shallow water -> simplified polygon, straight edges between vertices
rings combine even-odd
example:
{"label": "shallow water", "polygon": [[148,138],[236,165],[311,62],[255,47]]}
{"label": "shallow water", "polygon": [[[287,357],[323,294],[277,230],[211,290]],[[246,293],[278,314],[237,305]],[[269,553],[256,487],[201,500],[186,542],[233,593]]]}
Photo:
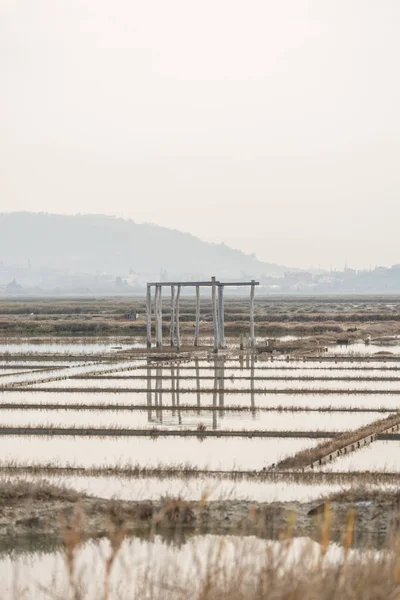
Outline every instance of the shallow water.
{"label": "shallow water", "polygon": [[[372,394],[367,395],[359,394],[296,394],[282,393],[278,394],[270,393],[240,394],[241,393],[224,394],[200,393],[200,399],[196,392],[192,392],[176,395],[174,400],[171,392],[160,395],[163,406],[171,407],[180,405],[191,406],[195,408],[214,407],[228,408],[243,407],[249,410],[255,410],[259,408],[285,408],[294,407],[304,409],[309,408],[331,408],[335,410],[344,408],[375,409],[384,408],[390,411],[400,409],[400,401],[398,395]],[[148,400],[146,391],[129,393],[113,392],[79,392],[79,389],[71,392],[48,392],[33,388],[32,391],[26,391],[0,392],[0,406],[5,403],[48,404],[111,404],[139,406],[147,406]],[[151,396],[151,404],[155,405],[155,397],[154,392]]]}
{"label": "shallow water", "polygon": [[376,353],[381,352],[388,352],[392,354],[399,355],[400,353],[400,344],[386,344],[388,345],[380,344],[366,344],[363,342],[357,342],[346,346],[337,345],[328,347],[328,353],[338,355],[349,355],[372,356]]}
{"label": "shallow water", "polygon": [[[351,487],[350,483],[342,483],[306,484],[281,481],[277,482],[240,479],[235,481],[231,478],[213,477],[200,475],[195,477],[172,477],[162,478],[141,476],[137,478],[112,476],[42,475],[32,475],[28,473],[24,473],[19,476],[2,476],[0,471],[0,482],[10,482],[27,481],[35,483],[42,482],[70,488],[79,492],[103,498],[114,498],[124,500],[158,500],[162,497],[173,496],[188,500],[197,501],[205,497],[209,500],[250,500],[260,502],[290,501],[308,502]],[[394,486],[386,486],[388,490]]]}
{"label": "shallow water", "polygon": [[131,344],[117,342],[92,343],[88,342],[82,343],[67,343],[61,341],[54,343],[32,343],[28,342],[0,344],[0,354],[79,354],[94,354],[98,355],[130,349],[145,346],[139,342],[135,342]]}
{"label": "shallow water", "polygon": [[341,431],[358,428],[366,424],[386,417],[389,413],[367,412],[363,413],[323,412],[303,412],[275,411],[247,413],[229,412],[225,410],[211,411],[180,411],[176,408],[169,411],[165,410],[161,411],[154,407],[145,411],[115,411],[103,410],[81,411],[73,409],[57,410],[0,410],[0,427],[10,426],[75,427],[90,427],[148,429],[155,427],[159,429],[195,429],[201,424],[208,429],[257,431],[261,430],[280,431]]}
{"label": "shallow water", "polygon": [[377,471],[400,472],[400,440],[387,441],[385,440],[378,440],[370,445],[345,456],[341,456],[331,463],[319,468],[320,470],[327,471],[343,472],[356,471]]}
{"label": "shallow water", "polygon": [[287,456],[306,448],[315,446],[323,440],[319,439],[297,438],[250,439],[246,438],[206,438],[202,440],[195,438],[164,437],[145,438],[79,437],[67,436],[37,437],[36,436],[8,436],[2,439],[1,465],[9,464],[28,465],[32,463],[51,464],[55,466],[69,466],[94,467],[115,466],[121,467],[135,465],[143,467],[160,467],[167,468],[176,465],[189,464],[200,469],[217,470],[259,470],[269,466]]}
{"label": "shallow water", "polygon": [[[212,579],[214,584],[219,580],[223,586],[224,578],[229,579],[239,572],[243,573],[238,581],[256,582],[267,556],[282,569],[298,569],[317,561],[321,552],[321,546],[307,538],[295,538],[286,542],[264,540],[251,536],[230,536],[204,535],[164,539],[157,535],[150,539],[128,538],[124,540],[111,572],[109,600],[126,600],[134,598],[164,598],[167,590],[169,599],[177,597],[177,586],[187,590],[186,598],[195,598],[206,581],[206,574],[212,570]],[[0,592],[2,600],[13,600],[22,596],[26,600],[70,597],[65,556],[60,549],[49,553],[39,552],[25,553],[3,556],[0,561]],[[77,587],[83,591],[85,600],[97,600],[104,597],[105,566],[106,559],[111,553],[110,542],[106,539],[85,543],[77,552],[75,568]],[[344,552],[338,545],[330,544],[325,555],[325,564],[344,560]],[[351,549],[349,559],[353,559],[361,553]]]}

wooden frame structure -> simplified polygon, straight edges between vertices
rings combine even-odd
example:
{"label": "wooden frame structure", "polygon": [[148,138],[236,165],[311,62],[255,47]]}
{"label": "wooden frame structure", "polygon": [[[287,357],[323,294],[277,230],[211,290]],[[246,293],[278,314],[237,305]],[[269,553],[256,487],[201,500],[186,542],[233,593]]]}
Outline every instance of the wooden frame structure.
{"label": "wooden frame structure", "polygon": [[224,287],[250,286],[250,347],[255,348],[254,319],[254,303],[255,287],[259,282],[252,280],[248,282],[221,282],[212,277],[210,281],[190,282],[153,282],[147,283],[146,305],[147,329],[147,347],[152,348],[152,287],[155,287],[154,305],[156,347],[162,347],[163,343],[162,320],[162,289],[170,287],[171,314],[170,329],[170,347],[176,347],[179,352],[181,346],[180,331],[180,299],[182,287],[195,287],[196,295],[196,308],[194,342],[194,346],[199,346],[200,312],[200,287],[211,287],[213,328],[214,339],[213,344],[215,353],[225,346],[224,327]]}

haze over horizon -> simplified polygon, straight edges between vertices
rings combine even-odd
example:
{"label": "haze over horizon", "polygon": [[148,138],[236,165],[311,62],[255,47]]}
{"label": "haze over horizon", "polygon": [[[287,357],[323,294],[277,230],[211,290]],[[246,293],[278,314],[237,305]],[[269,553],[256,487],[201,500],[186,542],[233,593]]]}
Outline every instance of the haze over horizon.
{"label": "haze over horizon", "polygon": [[220,242],[256,255],[261,260],[293,267],[358,268],[399,263],[398,227],[400,187],[400,82],[396,76],[399,48],[400,5],[394,0],[337,0],[284,0],[278,3],[261,0],[204,0],[200,5],[182,0],[138,2],[134,0],[62,0],[6,1],[0,6],[0,92],[2,99],[0,147],[2,174],[0,181],[1,212],[26,211],[66,214],[87,213],[115,215],[189,232],[207,241]]}

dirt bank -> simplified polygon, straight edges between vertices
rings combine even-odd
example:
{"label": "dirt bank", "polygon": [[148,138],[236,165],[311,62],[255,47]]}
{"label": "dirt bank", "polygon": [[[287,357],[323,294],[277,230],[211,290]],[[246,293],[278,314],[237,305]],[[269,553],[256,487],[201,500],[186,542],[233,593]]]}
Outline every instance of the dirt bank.
{"label": "dirt bank", "polygon": [[79,495],[73,491],[46,485],[39,486],[23,483],[4,486],[0,491],[0,540],[19,540],[25,537],[46,536],[61,540],[66,531],[76,530],[85,538],[108,535],[112,529],[124,530],[124,534],[146,536],[155,533],[173,534],[178,531],[190,534],[211,532],[239,535],[254,535],[265,538],[308,535],[316,540],[320,539],[322,522],[329,526],[332,539],[340,541],[345,532],[351,530],[354,544],[369,542],[375,545],[383,545],[399,526],[400,495],[391,494],[371,495],[366,492],[333,496],[326,503],[322,501],[310,503],[255,503],[248,501],[216,501],[188,502],[167,497],[156,502],[133,502],[109,500]]}

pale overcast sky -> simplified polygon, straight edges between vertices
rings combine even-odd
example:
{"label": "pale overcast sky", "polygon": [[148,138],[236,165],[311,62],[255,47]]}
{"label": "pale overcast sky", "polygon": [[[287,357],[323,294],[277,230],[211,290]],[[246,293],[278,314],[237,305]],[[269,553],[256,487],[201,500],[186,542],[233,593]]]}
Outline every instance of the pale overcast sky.
{"label": "pale overcast sky", "polygon": [[357,267],[400,262],[399,224],[400,220],[400,0],[2,0],[0,7],[0,211],[23,210],[69,213],[86,212],[113,214],[189,231],[204,239],[231,244],[268,261],[294,266]]}

